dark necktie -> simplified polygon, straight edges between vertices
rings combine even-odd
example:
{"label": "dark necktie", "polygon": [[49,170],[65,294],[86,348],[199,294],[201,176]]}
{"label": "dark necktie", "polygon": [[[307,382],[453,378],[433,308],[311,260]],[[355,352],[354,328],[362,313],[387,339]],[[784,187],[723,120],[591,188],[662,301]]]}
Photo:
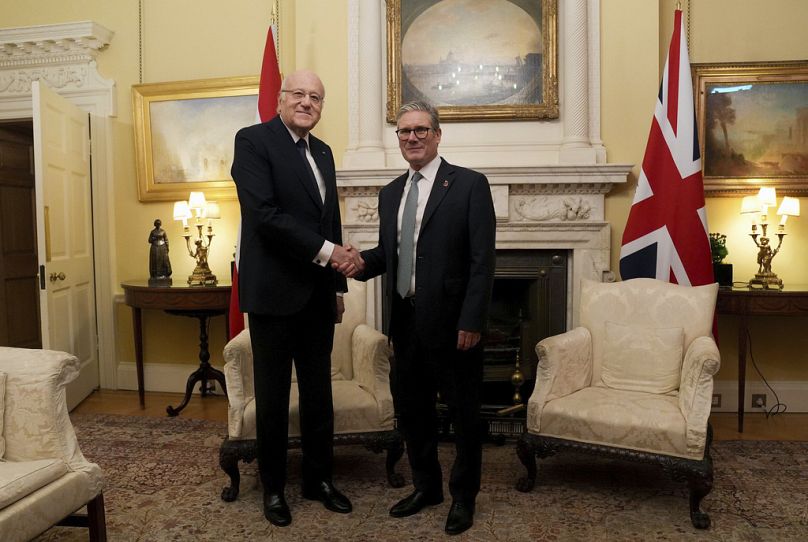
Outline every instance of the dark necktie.
{"label": "dark necktie", "polygon": [[302,157],[305,168],[308,173],[309,177],[313,183],[317,193],[319,194],[322,201],[322,195],[320,192],[319,184],[317,182],[316,177],[310,164],[306,154],[307,146],[306,139],[301,138],[297,141],[296,145],[301,156]]}
{"label": "dark necktie", "polygon": [[411,179],[411,186],[406,198],[402,216],[401,231],[399,245],[399,255],[397,273],[397,291],[402,298],[405,298],[410,289],[413,270],[414,237],[415,231],[416,215],[419,191],[417,182],[423,177],[419,172],[415,172]]}

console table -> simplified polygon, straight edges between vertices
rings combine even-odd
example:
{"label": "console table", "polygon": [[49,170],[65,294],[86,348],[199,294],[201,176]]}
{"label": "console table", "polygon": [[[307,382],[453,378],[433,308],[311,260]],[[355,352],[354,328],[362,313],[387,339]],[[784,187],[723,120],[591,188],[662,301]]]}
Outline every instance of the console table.
{"label": "console table", "polygon": [[782,290],[751,289],[745,288],[719,289],[716,310],[718,314],[731,314],[739,316],[738,343],[738,431],[743,433],[746,370],[748,343],[748,316],[793,316],[808,315],[808,285],[787,286]]}
{"label": "console table", "polygon": [[224,374],[209,364],[210,354],[208,348],[208,321],[210,317],[228,313],[231,287],[229,283],[220,283],[215,286],[189,286],[184,283],[167,286],[150,286],[147,280],[133,280],[121,283],[125,296],[125,303],[132,307],[136,364],[139,400],[141,408],[145,407],[143,363],[142,309],[154,309],[163,310],[170,314],[198,318],[200,323],[199,366],[188,378],[184,398],[178,407],[167,406],[166,410],[169,416],[177,416],[188,403],[196,383],[201,381],[200,391],[202,396],[206,396],[209,390],[208,380],[215,380],[221,385],[223,392],[227,394]]}

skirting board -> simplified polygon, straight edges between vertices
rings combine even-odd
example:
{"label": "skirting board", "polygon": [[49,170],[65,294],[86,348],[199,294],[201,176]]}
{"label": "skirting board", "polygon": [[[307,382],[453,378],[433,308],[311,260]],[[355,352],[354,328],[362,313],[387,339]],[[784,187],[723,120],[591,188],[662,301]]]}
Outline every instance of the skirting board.
{"label": "skirting board", "polygon": [[[190,364],[150,363],[144,367],[144,391],[184,393],[188,378],[199,366]],[[129,390],[137,390],[137,379],[136,364],[132,362],[122,362],[118,363],[117,378],[118,389]],[[220,387],[216,381],[208,381],[214,384],[217,392],[222,393]],[[194,393],[199,393],[200,382],[196,382]],[[213,366],[221,371],[223,367]]]}
{"label": "skirting board", "polygon": [[[771,386],[778,395],[780,403],[787,405],[787,412],[808,412],[808,381],[769,381]],[[713,394],[721,394],[721,407],[712,407],[712,412],[738,412],[738,383],[734,380],[714,381],[714,389]],[[752,394],[766,394],[766,411],[770,410],[776,403],[774,395],[765,385],[762,381],[751,381],[747,380],[746,385],[744,407],[744,412],[763,412],[764,408],[752,408],[751,403]]]}

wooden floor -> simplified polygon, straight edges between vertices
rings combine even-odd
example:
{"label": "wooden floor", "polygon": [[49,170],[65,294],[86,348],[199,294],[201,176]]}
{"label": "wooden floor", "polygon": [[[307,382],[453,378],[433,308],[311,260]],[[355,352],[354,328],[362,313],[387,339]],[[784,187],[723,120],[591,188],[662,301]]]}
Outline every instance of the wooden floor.
{"label": "wooden floor", "polygon": [[[737,415],[733,413],[714,413],[710,419],[716,440],[795,440],[808,441],[808,413],[785,413],[767,418],[761,413],[745,414],[744,433],[737,433]],[[146,393],[146,409],[139,408],[137,392],[100,390],[93,393],[74,409],[74,413],[101,413],[123,415],[160,417],[166,416],[166,406],[170,405],[176,407],[182,400],[182,394],[152,392]],[[219,395],[202,398],[196,393],[180,415],[181,417],[222,421],[227,421],[227,406],[226,397]]]}

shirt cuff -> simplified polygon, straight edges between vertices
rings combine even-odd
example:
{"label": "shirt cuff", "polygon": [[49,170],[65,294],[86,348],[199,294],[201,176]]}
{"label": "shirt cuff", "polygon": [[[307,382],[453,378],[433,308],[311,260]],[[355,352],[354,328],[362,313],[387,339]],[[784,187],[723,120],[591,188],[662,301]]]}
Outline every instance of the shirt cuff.
{"label": "shirt cuff", "polygon": [[335,247],[334,243],[326,240],[318,253],[313,260],[313,263],[322,267],[326,267],[327,266],[332,254]]}

